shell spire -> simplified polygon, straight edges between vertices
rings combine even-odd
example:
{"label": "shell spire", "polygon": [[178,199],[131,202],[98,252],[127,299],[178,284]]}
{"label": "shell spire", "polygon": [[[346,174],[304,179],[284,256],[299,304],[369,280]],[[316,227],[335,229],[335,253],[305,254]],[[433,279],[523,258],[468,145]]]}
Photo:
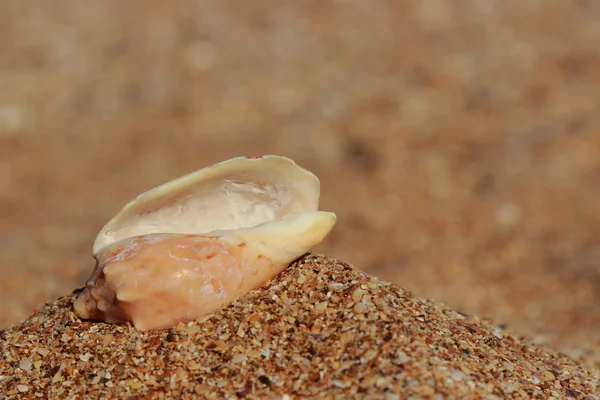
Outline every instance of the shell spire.
{"label": "shell spire", "polygon": [[287,158],[278,156],[265,156],[258,158],[236,158],[208,167],[174,180],[142,194],[128,204],[102,228],[94,244],[95,269],[74,304],[74,311],[81,318],[117,322],[130,321],[139,330],[168,328],[180,322],[196,319],[210,314],[270,280],[294,260],[322,241],[336,224],[335,214],[318,210],[320,184],[317,177]]}

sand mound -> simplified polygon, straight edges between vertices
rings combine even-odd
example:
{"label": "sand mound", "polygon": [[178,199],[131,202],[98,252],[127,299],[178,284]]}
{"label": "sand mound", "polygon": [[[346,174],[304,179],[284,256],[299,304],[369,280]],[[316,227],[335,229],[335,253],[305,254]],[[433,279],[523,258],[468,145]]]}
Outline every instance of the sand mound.
{"label": "sand mound", "polygon": [[25,398],[117,397],[170,398],[204,397],[209,398],[383,398],[428,397],[435,394],[465,398],[549,397],[580,398],[597,393],[599,383],[595,373],[565,356],[537,346],[503,332],[490,321],[477,319],[449,309],[440,304],[416,297],[397,286],[380,281],[342,262],[321,256],[306,255],[263,288],[252,292],[205,321],[182,324],[170,330],[140,333],[129,326],[78,321],[70,309],[75,293],[46,305],[25,321],[0,332],[0,399]]}

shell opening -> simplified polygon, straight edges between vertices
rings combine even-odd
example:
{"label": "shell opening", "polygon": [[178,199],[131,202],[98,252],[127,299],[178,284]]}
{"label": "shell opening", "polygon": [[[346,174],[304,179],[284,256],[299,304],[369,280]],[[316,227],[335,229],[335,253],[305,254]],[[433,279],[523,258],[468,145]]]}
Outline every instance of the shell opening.
{"label": "shell opening", "polygon": [[205,168],[160,186],[142,194],[126,205],[122,211],[104,226],[97,238],[93,248],[96,255],[104,248],[116,242],[136,236],[159,233],[190,234],[206,234],[217,230],[221,231],[253,227],[267,222],[274,221],[292,212],[317,210],[320,187],[318,178],[289,159],[277,156],[265,156],[260,158],[237,158]]}

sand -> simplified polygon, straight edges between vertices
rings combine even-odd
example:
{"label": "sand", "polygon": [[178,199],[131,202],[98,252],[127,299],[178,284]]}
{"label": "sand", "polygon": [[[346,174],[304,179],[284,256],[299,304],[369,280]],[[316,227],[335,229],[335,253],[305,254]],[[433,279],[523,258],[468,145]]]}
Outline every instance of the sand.
{"label": "sand", "polygon": [[447,1],[437,0],[326,1],[148,0],[85,2],[74,0],[27,3],[21,0],[0,1],[0,305],[0,329],[25,320],[37,307],[83,285],[94,266],[90,248],[99,229],[128,201],[145,190],[197,169],[239,155],[284,154],[314,172],[322,181],[322,208],[338,213],[338,226],[315,251],[344,260],[373,275],[398,284],[419,296],[442,301],[454,310],[493,318],[497,324],[600,369],[600,210],[597,200],[600,196],[600,1],[508,0]]}
{"label": "sand", "polygon": [[405,398],[562,398],[594,399],[598,392],[600,374],[584,367],[566,356],[536,345],[507,333],[487,319],[481,319],[457,312],[439,303],[416,297],[398,286],[381,281],[346,263],[323,256],[309,254],[300,259],[272,281],[221,310],[207,320],[180,324],[170,330],[139,332],[128,325],[113,325],[78,320],[71,311],[75,292],[44,306],[25,321],[0,332],[0,399],[27,398],[69,399],[74,398],[255,398],[259,399],[332,398],[396,399]]}

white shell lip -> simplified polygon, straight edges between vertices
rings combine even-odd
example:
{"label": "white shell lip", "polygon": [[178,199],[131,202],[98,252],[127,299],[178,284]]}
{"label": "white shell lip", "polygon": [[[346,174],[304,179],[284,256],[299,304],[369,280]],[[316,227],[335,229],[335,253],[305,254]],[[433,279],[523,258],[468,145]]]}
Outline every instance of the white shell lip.
{"label": "white shell lip", "polygon": [[320,194],[320,183],[318,178],[311,172],[301,167],[289,158],[273,155],[266,155],[261,157],[239,157],[218,163],[183,176],[154,188],[143,193],[125,205],[123,209],[102,228],[93,245],[93,254],[98,255],[104,248],[121,240],[136,236],[154,233],[206,234],[217,230],[221,231],[252,227],[275,220],[286,214],[298,211],[317,211]]}

